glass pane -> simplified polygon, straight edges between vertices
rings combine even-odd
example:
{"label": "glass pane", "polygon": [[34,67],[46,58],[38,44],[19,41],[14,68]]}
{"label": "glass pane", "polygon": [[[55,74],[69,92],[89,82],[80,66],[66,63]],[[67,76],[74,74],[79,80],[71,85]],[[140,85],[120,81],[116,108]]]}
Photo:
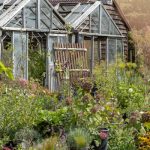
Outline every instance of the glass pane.
{"label": "glass pane", "polygon": [[101,33],[104,34],[109,34],[109,22],[110,22],[108,17],[105,11],[102,9],[102,13],[101,24]]}
{"label": "glass pane", "polygon": [[[89,32],[89,30],[91,33],[99,33],[100,31],[99,32],[100,26],[99,14],[100,10],[99,11],[100,7],[97,7],[91,14],[91,22],[90,21],[90,16],[87,17],[84,21],[78,28],[80,31],[85,32]],[[91,24],[91,26],[90,28],[90,22]],[[90,29],[91,27],[91,29],[91,32]]]}
{"label": "glass pane", "polygon": [[116,39],[108,39],[108,64],[113,63],[117,62],[116,61],[117,50],[116,45]]}
{"label": "glass pane", "polygon": [[25,10],[26,22],[26,27],[29,28],[36,28],[36,8],[37,10],[36,5],[36,0],[32,0],[32,2],[28,2],[30,3],[26,6]]}
{"label": "glass pane", "polygon": [[123,60],[123,53],[124,55],[123,50],[123,41],[121,40],[117,40],[117,58]]}
{"label": "glass pane", "polygon": [[67,36],[62,36],[58,37],[58,43],[67,43],[68,41]]}
{"label": "glass pane", "polygon": [[72,14],[65,20],[70,23],[72,24],[75,20],[76,21],[85,11],[86,13],[86,10],[92,5],[90,4],[82,4],[72,12]]}
{"label": "glass pane", "polygon": [[97,64],[99,61],[99,52],[98,41],[94,41],[94,64]]}
{"label": "glass pane", "polygon": [[64,26],[60,21],[54,14],[52,20],[53,20],[52,29],[55,29],[53,30],[58,29],[64,29]]}
{"label": "glass pane", "polygon": [[14,54],[14,76],[18,78],[23,78],[27,79],[27,46],[28,48],[27,41],[27,37],[26,33],[16,32],[14,32],[13,34],[13,38]]}
{"label": "glass pane", "polygon": [[120,34],[117,28],[114,24],[111,17],[109,16],[108,15],[104,9],[102,7],[101,21],[101,33],[104,34],[116,35],[120,35]]}
{"label": "glass pane", "polygon": [[15,27],[22,28],[23,27],[22,22],[22,11],[18,13],[6,26],[9,27]]}
{"label": "glass pane", "polygon": [[78,12],[78,13],[82,12],[82,13],[86,11],[91,5],[92,4],[82,4],[73,12]]}
{"label": "glass pane", "polygon": [[91,18],[91,32],[94,33],[99,33],[99,29],[101,29],[99,27],[100,23],[99,19],[99,15],[100,9],[99,11],[100,7],[96,8],[96,10],[92,13]]}
{"label": "glass pane", "polygon": [[42,0],[41,3],[41,13],[40,11],[41,15],[41,28],[43,29],[47,29],[51,28],[51,21],[52,19],[51,18],[52,14],[51,16],[52,10],[48,4],[44,1]]}

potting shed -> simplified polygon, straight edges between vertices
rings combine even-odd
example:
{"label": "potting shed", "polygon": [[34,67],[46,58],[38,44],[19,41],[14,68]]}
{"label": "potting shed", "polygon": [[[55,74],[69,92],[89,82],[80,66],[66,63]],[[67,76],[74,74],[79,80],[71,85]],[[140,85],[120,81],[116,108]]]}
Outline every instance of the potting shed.
{"label": "potting shed", "polygon": [[115,0],[103,0],[99,1],[93,0],[29,0],[0,0],[0,59],[5,62],[6,66],[12,63],[14,78],[23,78],[27,80],[40,72],[39,76],[42,77],[42,83],[52,91],[58,88],[62,81],[67,79],[71,80],[80,77],[85,77],[91,75],[95,64],[98,63],[100,64],[102,60],[106,61],[107,65],[114,63],[119,59],[124,59],[128,60],[131,56],[132,52],[129,52],[128,47],[128,32],[130,31],[130,27],[118,5]]}

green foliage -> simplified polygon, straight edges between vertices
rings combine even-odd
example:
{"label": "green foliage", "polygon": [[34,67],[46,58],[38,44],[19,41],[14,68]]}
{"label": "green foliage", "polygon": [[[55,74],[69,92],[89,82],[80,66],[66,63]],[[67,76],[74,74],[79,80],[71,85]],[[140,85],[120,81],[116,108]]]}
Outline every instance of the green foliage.
{"label": "green foliage", "polygon": [[69,34],[72,30],[72,27],[70,23],[69,23],[65,25],[65,28]]}
{"label": "green foliage", "polygon": [[96,75],[95,81],[98,87],[98,92],[103,93],[104,97],[107,99],[114,99],[118,104],[119,108],[120,108],[127,112],[128,111],[132,111],[138,109],[140,109],[144,103],[145,99],[145,84],[143,81],[142,77],[137,73],[136,68],[137,68],[136,64],[132,63],[125,63],[121,62],[114,66],[108,66],[107,71],[106,70],[105,66],[102,66],[100,69],[96,68],[95,77]]}
{"label": "green foliage", "polygon": [[53,136],[49,138],[44,140],[41,144],[39,144],[36,146],[29,148],[29,150],[68,150],[68,148],[66,144],[66,143],[61,142],[59,138],[60,137],[54,136]]}
{"label": "green foliage", "polygon": [[[62,93],[56,94],[52,94],[47,90],[39,86],[39,84],[32,81],[28,81],[21,79],[17,81],[1,83],[0,90],[0,116],[1,126],[0,130],[1,134],[2,142],[6,140],[2,138],[7,137],[10,139],[20,139],[20,138],[34,142],[39,140],[41,138],[49,138],[31,149],[54,149],[54,144],[56,150],[60,149],[64,150],[69,149],[66,144],[66,138],[62,143],[61,138],[55,137],[55,135],[61,135],[60,128],[65,132],[69,134],[67,140],[69,147],[73,147],[77,149],[88,147],[91,141],[91,137],[95,139],[98,143],[102,142],[99,136],[99,128],[109,128],[109,149],[116,150],[127,150],[125,149],[134,150],[135,148],[134,136],[135,137],[134,131],[139,132],[144,128],[145,132],[149,129],[149,123],[145,123],[142,124],[140,119],[136,112],[140,112],[145,106],[145,96],[148,92],[146,91],[149,89],[143,80],[137,72],[137,68],[136,64],[128,63],[118,62],[117,66],[112,65],[108,66],[107,71],[103,64],[96,67],[93,78],[80,79],[72,84],[74,89],[72,94],[70,88],[66,87],[67,85],[63,87]],[[123,121],[122,116],[125,112],[129,118]],[[92,91],[94,86],[96,86],[96,90]],[[42,136],[37,136],[39,131]],[[27,147],[31,146],[30,143]],[[124,123],[128,123],[128,126]],[[38,140],[34,137],[38,137]]]}
{"label": "green foliage", "polygon": [[14,68],[13,67],[13,61],[12,57],[13,53],[13,47],[12,43],[8,43],[10,42],[4,44],[4,49],[2,51],[2,59],[1,60],[6,67]]}
{"label": "green foliage", "polygon": [[91,141],[90,135],[85,129],[79,128],[77,128],[73,130],[70,130],[67,140],[67,142],[69,146],[71,149],[80,150],[83,148],[88,148]]}
{"label": "green foliage", "polygon": [[136,111],[136,109],[141,107],[144,102],[144,98],[145,99],[143,88],[142,90],[141,87],[134,85],[129,85],[125,83],[119,83],[118,86],[116,95],[118,100],[119,107],[123,109],[127,109],[125,108],[132,110],[133,112],[133,107]]}
{"label": "green foliage", "polygon": [[15,139],[14,137],[15,141],[24,143],[24,146],[27,150],[31,145],[32,147],[32,145],[34,142],[39,140],[40,138],[40,136],[38,132],[34,130],[27,127],[24,128],[20,130],[15,133]]}
{"label": "green foliage", "polygon": [[45,121],[53,125],[54,126],[60,125],[64,125],[65,119],[68,119],[66,117],[67,109],[69,108],[65,107],[60,108],[62,109],[58,109],[55,111],[41,110],[39,116],[41,121]]}
{"label": "green foliage", "polygon": [[0,75],[4,73],[8,78],[13,79],[14,79],[12,72],[12,69],[8,67],[4,67],[6,66],[0,61]]}
{"label": "green foliage", "polygon": [[135,150],[137,149],[135,143],[134,138],[134,134],[133,136],[134,131],[132,127],[131,129],[123,127],[119,125],[112,125],[110,129],[111,129],[110,133],[109,148],[111,150]]}
{"label": "green foliage", "polygon": [[33,49],[30,49],[29,52],[29,77],[35,79],[39,81],[42,86],[43,84],[46,72],[45,67],[46,69],[46,63],[45,58],[46,60],[46,53],[45,55],[44,50],[40,50],[36,49],[37,50]]}
{"label": "green foliage", "polygon": [[30,128],[31,128],[39,123],[40,121],[39,119],[40,111],[42,108],[40,101],[42,96],[44,99],[44,95],[41,90],[43,89],[41,88],[36,87],[36,91],[32,89],[33,84],[30,85],[26,80],[22,80],[20,81],[16,81],[8,82],[9,84],[0,83],[1,84],[0,89],[0,104],[1,102],[0,109],[0,120],[1,124],[0,129],[0,136],[1,138],[5,136],[7,136],[11,138],[9,139],[14,139],[14,137],[15,133],[22,129],[27,127]]}

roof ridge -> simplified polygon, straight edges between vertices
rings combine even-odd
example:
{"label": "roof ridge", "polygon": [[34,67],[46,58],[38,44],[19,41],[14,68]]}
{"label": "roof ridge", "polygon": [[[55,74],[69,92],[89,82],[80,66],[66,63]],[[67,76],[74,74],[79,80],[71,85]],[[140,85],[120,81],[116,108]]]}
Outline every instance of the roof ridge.
{"label": "roof ridge", "polygon": [[59,3],[82,3],[95,2],[97,0],[49,0],[50,3],[54,5],[57,5]]}

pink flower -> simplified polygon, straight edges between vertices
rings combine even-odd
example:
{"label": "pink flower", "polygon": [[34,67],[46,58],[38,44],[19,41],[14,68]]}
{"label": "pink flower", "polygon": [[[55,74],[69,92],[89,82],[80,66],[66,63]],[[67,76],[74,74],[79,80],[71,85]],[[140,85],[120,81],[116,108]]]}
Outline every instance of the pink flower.
{"label": "pink flower", "polygon": [[104,140],[108,137],[108,133],[103,131],[102,130],[99,134],[100,138],[103,140]]}
{"label": "pink flower", "polygon": [[31,83],[31,88],[34,92],[36,90],[38,86],[36,86],[38,85],[34,83],[32,85]]}
{"label": "pink flower", "polygon": [[12,150],[8,147],[3,147],[3,150]]}
{"label": "pink flower", "polygon": [[27,86],[28,85],[28,81],[24,79],[20,78],[19,80],[19,84],[23,87]]}

